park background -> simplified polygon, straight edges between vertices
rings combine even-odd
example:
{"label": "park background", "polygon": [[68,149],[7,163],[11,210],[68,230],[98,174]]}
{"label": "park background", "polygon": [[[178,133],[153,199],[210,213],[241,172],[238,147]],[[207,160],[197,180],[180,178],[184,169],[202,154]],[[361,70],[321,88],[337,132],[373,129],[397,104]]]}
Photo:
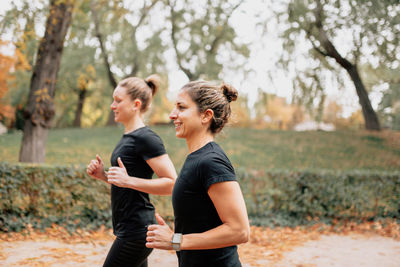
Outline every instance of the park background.
{"label": "park background", "polygon": [[[187,153],[185,141],[177,139],[168,115],[172,108],[177,91],[189,80],[203,79],[230,83],[240,91],[238,101],[232,103],[233,117],[230,124],[217,139],[233,163],[244,194],[251,223],[256,231],[284,227],[329,225],[338,231],[360,224],[394,238],[399,238],[400,192],[400,6],[397,0],[360,0],[348,1],[312,0],[246,1],[223,0],[195,1],[171,0],[113,1],[95,0],[25,1],[6,1],[0,12],[0,119],[6,133],[0,136],[0,231],[8,236],[15,232],[26,234],[61,226],[70,235],[112,227],[108,185],[90,178],[85,173],[85,165],[98,153],[106,160],[122,134],[122,127],[114,123],[110,107],[113,90],[120,79],[130,76],[144,77],[157,72],[162,78],[161,89],[156,95],[146,121],[162,138],[178,173]],[[151,197],[158,211],[169,220],[173,219],[170,197]]]}

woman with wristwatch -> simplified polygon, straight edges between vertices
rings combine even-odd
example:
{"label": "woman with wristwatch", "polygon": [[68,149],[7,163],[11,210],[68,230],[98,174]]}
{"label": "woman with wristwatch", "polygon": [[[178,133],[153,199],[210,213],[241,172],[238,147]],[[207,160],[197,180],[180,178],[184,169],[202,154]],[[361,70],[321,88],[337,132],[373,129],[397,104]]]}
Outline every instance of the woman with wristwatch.
{"label": "woman with wristwatch", "polygon": [[218,144],[214,142],[214,137],[226,124],[231,113],[230,102],[237,99],[237,90],[226,84],[217,86],[209,82],[201,81],[187,83],[179,92],[174,109],[169,116],[174,122],[177,137],[186,139],[189,153],[174,186],[172,197],[175,219],[174,233],[157,213],[156,218],[159,224],[148,226],[146,246],[150,248],[177,250],[179,266],[235,266],[241,266],[237,251],[237,244],[248,242],[249,236],[249,223],[245,204],[240,187],[236,179],[234,169],[225,153]]}

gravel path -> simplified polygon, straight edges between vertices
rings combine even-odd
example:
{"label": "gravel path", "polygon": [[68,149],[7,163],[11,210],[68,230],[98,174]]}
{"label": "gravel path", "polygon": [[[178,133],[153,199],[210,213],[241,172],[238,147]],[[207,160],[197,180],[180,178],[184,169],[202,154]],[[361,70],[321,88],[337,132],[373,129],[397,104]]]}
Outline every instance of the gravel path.
{"label": "gravel path", "polygon": [[[308,266],[335,267],[359,266],[370,267],[400,267],[400,242],[393,239],[377,236],[368,237],[359,235],[349,235],[345,236],[333,235],[323,235],[317,240],[309,241],[285,253],[282,260],[277,263],[272,263],[265,259],[261,258],[252,264],[246,263],[246,255],[241,255],[241,259],[244,267],[261,266],[267,266],[286,267],[293,266],[304,267]],[[111,241],[98,241],[91,243],[86,243],[70,244],[52,240],[46,241],[30,241],[0,242],[0,266],[72,266],[76,267],[91,266],[101,266],[103,262],[108,250],[111,245]],[[173,267],[177,266],[177,260],[174,253],[155,249],[149,258],[149,266],[162,267]],[[265,251],[265,255],[268,255],[268,251]]]}

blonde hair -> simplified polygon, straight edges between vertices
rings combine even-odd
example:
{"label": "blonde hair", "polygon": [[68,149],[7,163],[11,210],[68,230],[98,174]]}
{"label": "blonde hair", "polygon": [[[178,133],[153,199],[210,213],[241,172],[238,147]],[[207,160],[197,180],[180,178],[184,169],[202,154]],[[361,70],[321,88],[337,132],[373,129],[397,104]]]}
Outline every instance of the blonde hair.
{"label": "blonde hair", "polygon": [[141,109],[141,113],[147,111],[150,105],[152,98],[158,90],[159,86],[160,80],[159,76],[153,74],[146,78],[147,79],[143,79],[136,77],[130,77],[123,80],[117,86],[125,88],[127,93],[132,100],[140,99],[142,103]]}
{"label": "blonde hair", "polygon": [[204,81],[193,81],[195,82],[190,82],[181,89],[184,90],[188,93],[191,98],[197,105],[200,112],[204,112],[208,109],[212,109],[214,114],[209,128],[212,133],[216,133],[220,132],[228,121],[231,114],[230,102],[237,100],[238,94],[237,90],[232,86],[223,82],[221,85],[216,85],[210,82]]}

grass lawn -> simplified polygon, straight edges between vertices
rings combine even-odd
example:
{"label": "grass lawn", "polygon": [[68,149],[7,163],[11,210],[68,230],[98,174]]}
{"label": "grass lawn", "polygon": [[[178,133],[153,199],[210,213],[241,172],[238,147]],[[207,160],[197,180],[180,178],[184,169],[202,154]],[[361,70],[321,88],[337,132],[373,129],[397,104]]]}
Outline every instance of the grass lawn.
{"label": "grass lawn", "polygon": [[[294,170],[317,169],[353,170],[355,169],[372,170],[400,171],[400,132],[371,133],[362,131],[310,132],[278,131],[243,128],[226,128],[223,133],[218,136],[216,141],[223,147],[235,167],[244,167],[248,169],[281,169]],[[72,128],[51,130],[47,141],[46,154],[46,163],[55,165],[78,164],[86,165],[98,153],[107,163],[113,148],[120,139],[122,132],[122,127],[103,127],[82,129]],[[152,126],[151,128],[161,136],[168,152],[177,169],[180,169],[187,154],[186,144],[184,140],[176,138],[173,126]],[[0,136],[0,161],[17,162],[22,136],[21,131]]]}

